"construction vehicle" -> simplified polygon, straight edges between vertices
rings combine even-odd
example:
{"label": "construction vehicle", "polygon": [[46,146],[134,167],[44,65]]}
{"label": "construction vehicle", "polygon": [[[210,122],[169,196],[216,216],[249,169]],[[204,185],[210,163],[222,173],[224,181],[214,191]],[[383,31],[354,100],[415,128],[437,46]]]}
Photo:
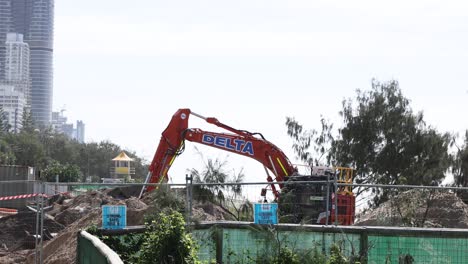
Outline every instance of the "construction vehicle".
{"label": "construction vehicle", "polygon": [[[275,200],[279,202],[280,211],[290,215],[296,215],[291,222],[300,222],[308,216],[312,219],[317,219],[315,223],[322,224],[335,222],[345,225],[351,225],[354,221],[354,196],[348,188],[337,188],[335,184],[313,184],[314,181],[319,181],[352,183],[352,170],[347,168],[314,167],[311,171],[311,175],[305,176],[298,175],[298,170],[289,160],[282,150],[269,141],[260,133],[254,133],[244,130],[238,130],[220,122],[215,117],[205,117],[195,113],[188,109],[179,109],[173,116],[167,127],[163,132],[156,152],[150,165],[146,183],[157,183],[168,182],[168,173],[176,157],[184,152],[185,140],[202,144],[248,157],[256,160],[264,166],[269,186],[262,190],[262,196],[266,196],[266,189],[271,190]],[[206,131],[196,128],[188,128],[189,115],[198,117],[210,123],[232,133],[221,133]],[[154,191],[155,185],[146,187],[146,191]],[[306,181],[312,184],[293,184],[298,181]]]}

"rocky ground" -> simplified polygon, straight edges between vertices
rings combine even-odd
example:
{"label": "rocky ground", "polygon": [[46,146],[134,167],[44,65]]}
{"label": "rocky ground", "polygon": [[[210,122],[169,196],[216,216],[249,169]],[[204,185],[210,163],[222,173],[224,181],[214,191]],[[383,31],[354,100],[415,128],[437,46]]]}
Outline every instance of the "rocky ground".
{"label": "rocky ground", "polygon": [[[101,226],[101,205],[114,205],[125,204],[127,208],[127,225],[144,225],[144,214],[151,209],[152,201],[148,198],[141,200],[131,195],[138,195],[140,190],[131,190],[127,188],[115,188],[98,191],[89,191],[84,194],[74,197],[67,195],[62,195],[50,198],[49,202],[52,207],[46,214],[44,223],[45,237],[43,248],[43,255],[44,263],[54,264],[69,263],[75,263],[76,253],[77,233],[82,230],[92,225]],[[34,263],[35,230],[36,216],[35,212],[24,212],[16,215],[0,218],[0,263]],[[194,205],[193,216],[199,221],[205,221],[224,220],[223,210],[217,206],[203,203]]]}
{"label": "rocky ground", "polygon": [[418,190],[414,189],[401,193],[390,200],[382,204],[377,209],[369,210],[358,217],[355,225],[366,226],[399,226],[422,227],[455,228],[468,228],[468,205],[463,202],[456,194],[450,191],[438,191]]}

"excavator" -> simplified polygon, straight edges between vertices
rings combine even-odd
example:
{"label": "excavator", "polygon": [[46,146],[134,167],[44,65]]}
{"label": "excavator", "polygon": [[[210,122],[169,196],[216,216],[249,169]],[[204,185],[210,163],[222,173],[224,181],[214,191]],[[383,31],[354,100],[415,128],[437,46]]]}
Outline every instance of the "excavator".
{"label": "excavator", "polygon": [[[334,180],[338,182],[352,183],[352,169],[344,168],[314,167],[311,171],[311,175],[298,175],[298,170],[289,160],[282,150],[269,141],[260,133],[254,133],[244,130],[237,129],[222,123],[214,117],[205,117],[192,111],[187,108],[177,110],[167,127],[163,132],[155,154],[149,168],[149,172],[145,183],[157,183],[168,182],[168,173],[176,157],[184,152],[185,140],[205,145],[241,155],[257,160],[264,166],[269,187],[262,189],[262,196],[266,197],[266,189],[271,190],[275,200],[279,202],[280,211],[293,216],[289,221],[300,222],[307,218],[316,219],[316,224],[322,224],[335,222],[344,225],[352,225],[354,221],[354,212],[355,202],[353,193],[346,187],[329,186],[313,184],[314,181]],[[188,123],[191,115],[202,119],[209,123],[232,133],[222,133],[206,131],[196,128],[189,128]],[[155,185],[143,187],[142,192],[150,192],[156,188]],[[293,184],[297,181],[310,181],[312,184]],[[326,208],[324,204],[329,204],[331,208]],[[334,209],[338,213],[332,213]]]}

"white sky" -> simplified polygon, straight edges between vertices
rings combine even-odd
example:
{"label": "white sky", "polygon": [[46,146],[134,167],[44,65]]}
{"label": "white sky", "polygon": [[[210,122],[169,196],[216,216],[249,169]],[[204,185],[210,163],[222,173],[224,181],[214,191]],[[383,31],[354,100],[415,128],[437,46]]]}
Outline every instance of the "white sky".
{"label": "white sky", "polygon": [[[411,98],[413,110],[424,111],[427,122],[443,131],[460,132],[468,128],[467,108],[468,92],[468,4],[463,1],[396,1],[292,1],[256,0],[222,1],[187,1],[60,0],[55,2],[54,109],[58,110],[65,104],[69,120],[83,119],[86,124],[86,141],[110,140],[151,160],[160,138],[172,115],[179,108],[190,108],[201,115],[217,117],[220,121],[236,128],[259,132],[286,152],[290,159],[295,162],[284,123],[286,116],[293,116],[308,128],[318,128],[321,114],[340,126],[338,115],[342,99],[355,96],[355,89],[369,89],[372,77],[384,81],[394,78],[398,80],[406,97]],[[187,168],[202,168],[202,162],[194,150],[195,143],[187,143],[186,152],[176,160],[170,174],[175,182],[182,182]],[[255,161],[231,153],[228,158],[230,166],[238,170],[243,167],[249,181],[262,181],[266,178],[262,166]],[[226,157],[226,152],[197,145],[209,157]],[[192,117],[191,127],[217,131],[215,128]]]}

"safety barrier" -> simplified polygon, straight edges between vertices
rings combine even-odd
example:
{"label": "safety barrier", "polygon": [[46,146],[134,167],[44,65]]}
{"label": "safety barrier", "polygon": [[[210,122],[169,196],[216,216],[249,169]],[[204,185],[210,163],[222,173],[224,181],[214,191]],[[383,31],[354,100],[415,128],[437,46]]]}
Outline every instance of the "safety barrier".
{"label": "safety barrier", "polygon": [[81,231],[78,233],[77,254],[77,264],[123,264],[123,262],[117,254],[113,251],[105,244],[96,237],[92,235],[85,231]]}
{"label": "safety barrier", "polygon": [[32,194],[25,194],[9,196],[0,197],[0,201],[12,200],[21,199],[25,199],[32,198],[38,196],[47,197],[47,195],[38,193],[34,193]]}
{"label": "safety barrier", "polygon": [[[341,249],[343,254],[348,257],[360,257],[370,264],[389,263],[395,264],[402,263],[445,263],[460,264],[467,263],[468,257],[468,230],[462,229],[377,227],[329,226],[286,224],[281,224],[274,226],[264,227],[245,222],[211,222],[196,224],[192,233],[195,239],[200,245],[199,254],[200,260],[209,262],[215,260],[219,263],[244,263],[249,259],[258,260],[263,254],[270,255],[277,245],[288,248],[297,253],[310,253],[315,249],[328,255],[332,244],[338,245]],[[405,259],[411,259],[415,262],[404,262]]]}

